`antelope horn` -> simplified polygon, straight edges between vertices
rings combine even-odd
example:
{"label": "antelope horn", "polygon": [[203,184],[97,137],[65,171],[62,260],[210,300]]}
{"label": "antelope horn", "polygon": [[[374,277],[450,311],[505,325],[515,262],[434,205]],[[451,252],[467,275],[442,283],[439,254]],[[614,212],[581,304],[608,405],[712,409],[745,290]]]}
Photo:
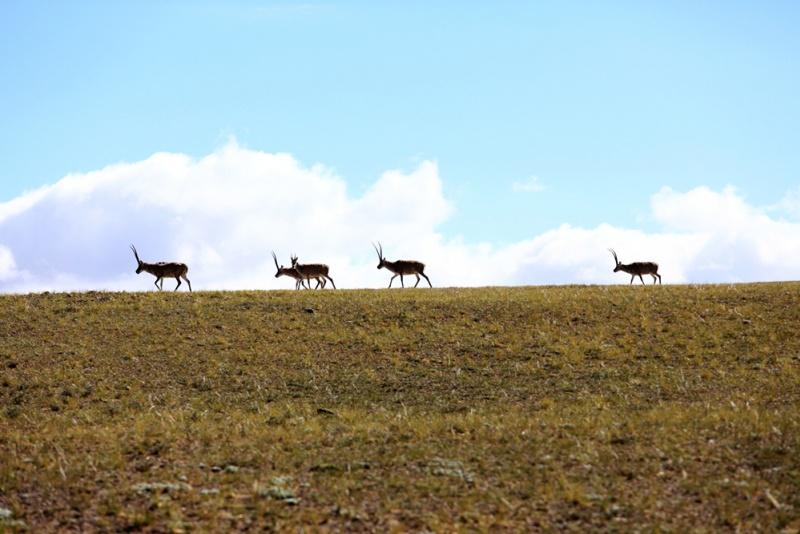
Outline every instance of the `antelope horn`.
{"label": "antelope horn", "polygon": [[130,246],[134,254],[137,261],[138,262],[142,261],[139,259],[137,251],[133,245],[131,244]]}
{"label": "antelope horn", "polygon": [[277,257],[274,252],[273,250],[272,252],[272,256],[274,260],[276,267],[276,268],[280,269],[280,267],[278,263]]}
{"label": "antelope horn", "polygon": [[612,249],[609,248],[608,250],[611,252],[614,258],[616,263],[619,264],[619,261],[616,252]]}

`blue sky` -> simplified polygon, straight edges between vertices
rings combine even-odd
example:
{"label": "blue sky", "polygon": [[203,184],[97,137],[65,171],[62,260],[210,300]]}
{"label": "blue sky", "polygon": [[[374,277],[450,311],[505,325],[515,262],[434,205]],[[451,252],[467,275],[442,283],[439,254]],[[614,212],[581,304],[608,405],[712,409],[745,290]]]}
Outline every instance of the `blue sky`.
{"label": "blue sky", "polygon": [[[727,282],[791,278],[799,266],[800,208],[800,5],[793,2],[327,2],[308,4],[261,2],[42,2],[3,2],[0,15],[0,290],[17,291],[69,288],[151,289],[144,280],[131,278],[128,242],[136,238],[141,255],[195,262],[207,288],[287,286],[276,280],[260,282],[270,263],[269,248],[284,256],[308,242],[309,254],[335,260],[352,286],[381,287],[388,276],[374,271],[370,240],[382,239],[388,257],[395,252],[427,261],[443,285],[582,283],[628,283],[628,277],[611,274],[608,246],[616,248],[622,261],[651,259],[661,263],[665,282]],[[215,215],[228,234],[244,227],[249,212],[238,206],[276,190],[275,180],[323,179],[322,188],[345,189],[326,213],[324,196],[313,214],[324,226],[307,223],[315,191],[287,188],[268,221],[256,241],[263,253],[246,279],[234,281],[224,260],[237,254],[175,222],[178,213],[188,224],[202,227],[210,213],[165,203],[177,177],[201,173],[182,185],[214,198],[231,193],[230,212]],[[249,182],[250,171],[232,160],[290,154],[294,170],[281,174],[264,160],[257,164],[263,181]],[[176,224],[175,232],[140,235],[137,206],[150,202],[159,207],[160,225]],[[365,236],[337,216],[369,204],[379,190],[391,196],[374,202],[377,212],[361,214],[376,235]],[[68,235],[66,219],[94,220],[87,213],[115,223]],[[154,182],[133,172],[118,183],[109,169],[151,163]],[[84,251],[90,264],[109,261],[106,274],[59,256],[71,249]],[[209,158],[223,159],[238,170],[207,183]],[[475,276],[450,274],[453,257],[468,263]],[[150,183],[134,205],[120,191]],[[365,242],[338,237],[314,241],[324,231],[348,232]],[[767,250],[755,229],[770,234],[777,250]],[[217,257],[217,279],[202,269]],[[91,197],[90,208],[75,200]]]}

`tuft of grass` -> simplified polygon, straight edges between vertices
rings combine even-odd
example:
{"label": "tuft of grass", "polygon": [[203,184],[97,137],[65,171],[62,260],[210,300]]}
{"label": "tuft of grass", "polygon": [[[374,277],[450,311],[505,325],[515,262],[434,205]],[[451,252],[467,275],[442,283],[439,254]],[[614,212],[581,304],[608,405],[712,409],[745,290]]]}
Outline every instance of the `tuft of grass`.
{"label": "tuft of grass", "polygon": [[800,317],[797,282],[764,284],[639,287],[570,286],[461,289],[156,293],[73,293],[0,296],[0,531],[376,530],[380,531],[527,530],[630,531],[799,531],[798,463],[800,410]]}

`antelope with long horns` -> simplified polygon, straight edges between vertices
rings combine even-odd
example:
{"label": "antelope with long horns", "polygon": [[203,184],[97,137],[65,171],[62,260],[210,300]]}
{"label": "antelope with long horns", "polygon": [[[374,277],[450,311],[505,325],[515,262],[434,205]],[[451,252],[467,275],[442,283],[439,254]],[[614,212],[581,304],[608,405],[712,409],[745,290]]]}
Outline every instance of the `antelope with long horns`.
{"label": "antelope with long horns", "polygon": [[[136,274],[143,272],[148,272],[156,277],[155,284],[159,290],[163,290],[163,278],[170,277],[177,279],[177,285],[174,291],[176,291],[181,284],[181,277],[187,282],[190,292],[192,291],[190,282],[187,276],[188,272],[188,267],[185,263],[173,262],[162,262],[152,263],[144,262],[139,259],[137,250],[131,245],[132,250],[138,263]],[[159,280],[161,284],[159,287]]]}
{"label": "antelope with long horns", "polygon": [[385,268],[394,274],[390,280],[389,289],[394,279],[399,275],[401,279],[401,287],[404,288],[403,275],[416,275],[416,280],[415,289],[420,281],[420,276],[424,277],[432,289],[432,285],[428,277],[424,274],[425,264],[419,261],[407,260],[387,261],[383,255],[381,243],[379,241],[377,248],[373,242],[373,245],[379,258],[378,269]]}
{"label": "antelope with long horns", "polygon": [[[288,268],[283,266],[278,263],[277,257],[273,250],[272,254],[277,270],[275,277],[277,278],[281,276],[288,276],[296,280],[296,290],[299,290],[301,286],[304,288],[306,288],[305,282],[303,278],[297,270],[293,266]],[[319,279],[317,279],[318,283],[319,286]]]}
{"label": "antelope with long horns", "polygon": [[657,282],[661,285],[661,277],[658,273],[659,265],[654,262],[636,262],[628,264],[623,264],[618,260],[616,252],[612,249],[608,249],[612,254],[616,264],[614,272],[622,271],[632,275],[630,284],[632,284],[635,277],[638,276],[644,285],[644,282],[642,275],[647,274],[652,275],[655,284]]}
{"label": "antelope with long horns", "polygon": [[320,280],[323,290],[326,284],[326,280],[330,281],[334,289],[336,289],[334,281],[329,275],[329,266],[325,264],[302,264],[298,262],[298,257],[293,255],[291,258],[292,260],[292,266],[301,276],[305,280],[306,280],[310,289],[310,279],[314,278],[318,282],[315,289],[320,287]]}

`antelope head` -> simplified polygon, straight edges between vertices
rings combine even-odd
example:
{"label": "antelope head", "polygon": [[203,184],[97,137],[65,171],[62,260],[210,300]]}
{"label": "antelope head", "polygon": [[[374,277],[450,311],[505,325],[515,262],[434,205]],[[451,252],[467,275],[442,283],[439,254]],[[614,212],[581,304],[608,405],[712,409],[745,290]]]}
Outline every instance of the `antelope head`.
{"label": "antelope head", "polygon": [[618,272],[621,268],[621,264],[618,259],[616,252],[612,249],[607,249],[611,252],[614,258],[615,262],[615,268],[613,272]]}
{"label": "antelope head", "polygon": [[140,274],[143,270],[144,269],[143,262],[139,259],[137,251],[133,245],[131,243],[131,248],[135,256],[138,266],[136,272],[136,274]]}
{"label": "antelope head", "polygon": [[379,263],[376,269],[380,269],[386,266],[386,261],[384,255],[383,257],[382,248],[380,242],[378,242],[378,246],[377,248],[373,242],[372,244],[375,249],[379,259]]}
{"label": "antelope head", "polygon": [[277,278],[281,276],[282,275],[285,268],[283,266],[279,265],[276,254],[272,250],[272,256],[274,260],[277,270],[277,272],[275,276]]}

